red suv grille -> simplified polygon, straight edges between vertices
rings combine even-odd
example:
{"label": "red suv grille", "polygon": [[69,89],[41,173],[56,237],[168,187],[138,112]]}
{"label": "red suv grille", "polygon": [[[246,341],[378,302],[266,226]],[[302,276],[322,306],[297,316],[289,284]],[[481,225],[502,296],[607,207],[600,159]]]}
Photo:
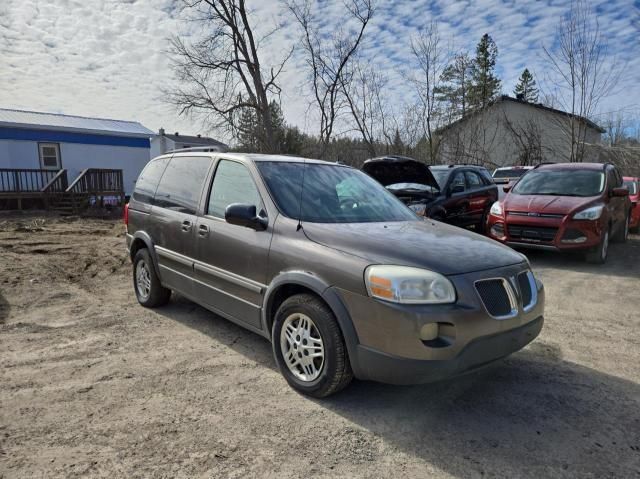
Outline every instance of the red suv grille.
{"label": "red suv grille", "polygon": [[522,225],[515,225],[511,224],[507,226],[508,235],[513,239],[519,239],[528,241],[543,242],[552,242],[557,234],[558,228],[550,227],[542,227]]}

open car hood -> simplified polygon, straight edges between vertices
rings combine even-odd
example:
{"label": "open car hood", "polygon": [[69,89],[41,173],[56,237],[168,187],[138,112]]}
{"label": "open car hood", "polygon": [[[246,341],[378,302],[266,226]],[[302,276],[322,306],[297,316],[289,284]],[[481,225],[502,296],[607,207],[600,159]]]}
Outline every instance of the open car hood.
{"label": "open car hood", "polygon": [[410,158],[404,157],[385,157],[366,160],[361,170],[370,176],[386,187],[390,185],[401,183],[416,183],[430,186],[439,190],[439,186],[435,178],[426,164]]}

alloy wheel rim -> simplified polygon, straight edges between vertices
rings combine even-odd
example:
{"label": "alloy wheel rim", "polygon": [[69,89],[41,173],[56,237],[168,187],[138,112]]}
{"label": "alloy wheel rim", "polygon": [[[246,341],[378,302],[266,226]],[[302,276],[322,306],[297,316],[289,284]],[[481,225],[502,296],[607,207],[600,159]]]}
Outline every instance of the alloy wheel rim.
{"label": "alloy wheel rim", "polygon": [[286,318],[283,324],[280,335],[280,346],[283,359],[289,370],[297,379],[306,382],[311,382],[319,377],[323,369],[325,358],[325,353],[323,341],[319,331],[309,316],[301,313],[293,313]]}
{"label": "alloy wheel rim", "polygon": [[136,285],[140,296],[144,301],[148,298],[150,294],[151,284],[150,274],[148,266],[144,260],[142,260],[137,263],[136,270]]}
{"label": "alloy wheel rim", "polygon": [[609,234],[607,231],[603,240],[602,255],[602,259],[606,259],[608,251]]}

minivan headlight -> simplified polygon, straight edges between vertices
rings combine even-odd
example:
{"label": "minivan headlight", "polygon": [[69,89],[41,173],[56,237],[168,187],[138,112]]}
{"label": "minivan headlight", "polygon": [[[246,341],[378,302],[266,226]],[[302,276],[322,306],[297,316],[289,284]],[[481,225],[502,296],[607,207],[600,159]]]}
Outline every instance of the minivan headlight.
{"label": "minivan headlight", "polygon": [[594,220],[599,219],[602,214],[605,205],[596,205],[598,206],[593,206],[585,209],[578,212],[573,215],[573,219],[580,220]]}
{"label": "minivan headlight", "polygon": [[456,296],[455,289],[450,281],[441,274],[428,270],[413,267],[386,265],[374,265],[368,267],[365,272],[365,281],[367,290],[370,296],[387,301],[405,304],[443,304],[455,302]]}
{"label": "minivan headlight", "polygon": [[492,204],[490,211],[490,214],[497,216],[502,216],[503,212],[503,210],[502,206],[499,201],[497,201]]}

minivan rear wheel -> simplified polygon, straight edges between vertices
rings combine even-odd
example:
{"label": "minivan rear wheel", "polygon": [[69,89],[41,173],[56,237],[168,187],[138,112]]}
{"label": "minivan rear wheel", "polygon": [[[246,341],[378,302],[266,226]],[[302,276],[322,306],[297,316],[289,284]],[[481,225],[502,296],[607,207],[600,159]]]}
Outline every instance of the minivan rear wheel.
{"label": "minivan rear wheel", "polygon": [[295,389],[307,395],[318,398],[326,397],[341,390],[351,382],[353,376],[343,336],[334,315],[324,302],[311,294],[299,294],[291,297],[284,301],[277,311],[273,325],[272,342],[275,360],[281,372],[289,384]]}
{"label": "minivan rear wheel", "polygon": [[150,254],[145,247],[136,252],[133,262],[133,278],[134,288],[138,302],[143,306],[151,308],[161,306],[165,304],[169,301],[171,294],[171,290],[162,286],[158,277]]}

